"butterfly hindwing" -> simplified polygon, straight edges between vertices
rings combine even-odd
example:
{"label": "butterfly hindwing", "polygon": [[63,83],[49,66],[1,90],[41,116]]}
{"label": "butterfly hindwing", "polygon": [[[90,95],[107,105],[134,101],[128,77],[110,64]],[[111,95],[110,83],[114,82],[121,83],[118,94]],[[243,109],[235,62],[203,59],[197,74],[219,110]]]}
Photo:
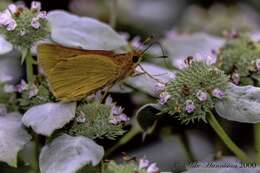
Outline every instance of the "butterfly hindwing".
{"label": "butterfly hindwing", "polygon": [[80,55],[73,57],[71,57],[66,60],[58,62],[49,72],[48,79],[52,90],[54,95],[61,100],[65,101],[69,101],[76,100],[85,96],[107,85],[107,84],[115,82],[120,74],[120,67],[113,62],[109,57],[101,55],[90,54],[88,55]]}

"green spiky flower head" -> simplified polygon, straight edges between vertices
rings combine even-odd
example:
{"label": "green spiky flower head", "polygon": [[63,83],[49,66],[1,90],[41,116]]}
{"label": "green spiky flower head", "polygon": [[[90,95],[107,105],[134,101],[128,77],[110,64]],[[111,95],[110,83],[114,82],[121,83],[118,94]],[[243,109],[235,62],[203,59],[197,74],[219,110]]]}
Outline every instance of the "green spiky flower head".
{"label": "green spiky flower head", "polygon": [[50,31],[50,30],[47,19],[47,13],[43,11],[40,11],[42,5],[38,2],[34,1],[32,3],[31,9],[26,8],[25,6],[17,5],[13,4],[9,5],[7,9],[0,13],[0,33],[2,33],[8,41],[12,43],[15,46],[23,50],[25,50],[31,48],[33,44],[39,41],[44,39],[49,35]]}
{"label": "green spiky flower head", "polygon": [[[123,135],[125,131],[123,129],[125,122],[129,120],[129,119],[123,112],[123,108],[119,107],[114,104],[112,104],[112,101],[106,101],[105,105],[97,101],[93,101],[95,102],[85,103],[85,102],[78,106],[76,114],[76,118],[74,121],[72,126],[69,131],[71,135],[82,135],[93,139],[98,138],[107,138],[113,140],[118,136]],[[111,100],[109,96],[107,100]]]}
{"label": "green spiky flower head", "polygon": [[175,116],[184,123],[194,122],[196,120],[202,120],[206,121],[207,112],[213,109],[216,101],[223,98],[225,96],[224,92],[226,88],[228,81],[228,77],[221,71],[212,66],[208,65],[203,62],[195,62],[190,63],[188,67],[178,72],[177,73],[175,78],[166,85],[165,90],[161,95],[168,99],[165,100],[163,111]]}
{"label": "green spiky flower head", "polygon": [[227,40],[225,44],[220,50],[218,57],[217,66],[227,74],[231,76],[230,77],[231,81],[235,84],[244,85],[259,85],[260,83],[260,63],[259,65],[260,59],[260,44],[251,40],[251,39],[248,35],[242,34],[237,34]]}

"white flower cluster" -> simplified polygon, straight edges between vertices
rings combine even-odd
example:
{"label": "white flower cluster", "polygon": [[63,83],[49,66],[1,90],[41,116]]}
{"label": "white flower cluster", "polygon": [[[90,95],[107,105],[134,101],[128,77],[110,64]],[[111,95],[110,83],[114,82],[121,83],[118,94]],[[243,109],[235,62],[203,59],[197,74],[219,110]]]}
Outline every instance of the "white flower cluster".
{"label": "white flower cluster", "polygon": [[158,168],[156,163],[150,163],[150,161],[144,158],[143,158],[139,160],[139,168],[140,170],[145,169],[147,169],[145,170],[149,173],[160,173],[160,172],[159,168]]}
{"label": "white flower cluster", "polygon": [[29,98],[31,98],[37,95],[37,94],[39,90],[36,85],[32,84],[33,85],[29,85],[23,80],[21,80],[21,82],[19,84],[15,85],[6,84],[4,87],[4,92],[7,93],[15,93],[13,92],[21,93],[26,90],[29,90]]}
{"label": "white flower cluster", "polygon": [[115,125],[129,121],[130,119],[127,115],[123,113],[123,108],[119,106],[116,106],[115,102],[114,104],[111,97],[110,96],[106,98],[105,104],[111,107],[110,120],[110,124],[111,122],[114,126]]}
{"label": "white flower cluster", "polygon": [[[10,4],[7,9],[0,13],[0,26],[5,26],[7,31],[11,31],[15,30],[17,26],[17,22],[14,18],[14,16],[19,16],[19,13],[22,12],[25,7],[24,5],[20,5]],[[31,5],[31,10],[37,14],[36,16],[32,18],[31,25],[34,29],[38,29],[40,28],[40,24],[39,20],[42,19],[46,19],[47,17],[47,12],[45,11],[40,11],[41,9],[41,3],[36,1],[33,1]],[[22,32],[21,31],[21,36],[22,36],[26,33]]]}

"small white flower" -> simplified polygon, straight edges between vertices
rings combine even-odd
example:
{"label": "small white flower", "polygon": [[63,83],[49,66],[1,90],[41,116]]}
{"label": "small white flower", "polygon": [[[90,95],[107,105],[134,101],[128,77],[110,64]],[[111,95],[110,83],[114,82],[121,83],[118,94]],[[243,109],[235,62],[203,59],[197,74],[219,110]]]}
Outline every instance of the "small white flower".
{"label": "small white flower", "polygon": [[40,25],[39,18],[35,17],[33,19],[32,17],[31,26],[35,29],[39,29],[40,27]]}
{"label": "small white flower", "polygon": [[112,116],[112,117],[109,121],[111,124],[116,125],[120,123],[122,123],[130,120],[130,119],[127,115],[123,114],[118,115]]}
{"label": "small white flower", "polygon": [[194,112],[195,108],[195,106],[192,100],[186,100],[185,104],[186,106],[185,105],[185,110],[189,113],[190,113]]}
{"label": "small white flower", "polygon": [[224,92],[217,88],[216,88],[212,91],[212,95],[217,98],[221,99],[224,98],[225,94]]}
{"label": "small white flower", "polygon": [[158,94],[163,92],[165,89],[165,84],[159,83],[158,82],[155,86],[155,89],[154,90],[157,95],[158,92]]}
{"label": "small white flower", "polygon": [[150,173],[159,173],[160,172],[159,168],[158,168],[156,163],[153,163],[148,167],[147,172]]}
{"label": "small white flower", "polygon": [[162,106],[164,104],[170,99],[171,95],[166,91],[165,91],[161,93],[159,97],[160,101],[159,101]]}
{"label": "small white flower", "polygon": [[122,107],[118,106],[114,106],[113,105],[112,110],[113,115],[118,115],[122,114],[122,113],[124,109]]}
{"label": "small white flower", "polygon": [[37,1],[32,1],[31,5],[31,9],[36,11],[40,11],[41,9],[41,2]]}
{"label": "small white flower", "polygon": [[200,90],[196,93],[196,97],[201,101],[206,101],[208,96],[208,93],[206,92],[204,92]]}
{"label": "small white flower", "polygon": [[21,82],[17,85],[16,85],[15,89],[16,87],[16,92],[20,93],[23,92],[23,91],[28,89],[28,87],[27,83],[23,80],[21,80]]}
{"label": "small white flower", "polygon": [[6,27],[7,31],[11,31],[15,30],[15,29],[17,26],[17,24],[15,20],[13,18],[7,25],[7,29]]}
{"label": "small white flower", "polygon": [[126,122],[130,120],[130,119],[126,114],[122,113],[123,114],[118,115],[118,117],[121,123],[122,122]]}
{"label": "small white flower", "polygon": [[76,121],[79,123],[85,123],[86,121],[86,117],[82,111],[80,115],[76,117]]}
{"label": "small white flower", "polygon": [[39,90],[36,85],[35,86],[34,84],[30,86],[29,91],[29,98],[31,98],[37,95],[37,94]]}
{"label": "small white flower", "polygon": [[26,31],[25,30],[21,30],[20,32],[20,36],[24,36],[26,33]]}
{"label": "small white flower", "polygon": [[11,93],[16,92],[16,89],[14,85],[11,85],[7,84],[3,86],[5,87],[3,89],[5,93]]}
{"label": "small white flower", "polygon": [[139,160],[139,167],[140,171],[142,169],[144,169],[148,167],[150,163],[149,160],[143,158]]}
{"label": "small white flower", "polygon": [[110,123],[114,125],[117,125],[119,122],[116,116],[113,117],[113,118],[109,120]]}
{"label": "small white flower", "polygon": [[16,13],[17,11],[17,6],[14,4],[10,4],[8,7],[8,8],[12,14]]}
{"label": "small white flower", "polygon": [[40,11],[37,16],[38,18],[43,19],[47,19],[47,12],[45,11]]}
{"label": "small white flower", "polygon": [[0,25],[5,25],[5,26],[9,24],[13,19],[12,20],[12,16],[9,10],[5,10],[1,13],[0,14]]}

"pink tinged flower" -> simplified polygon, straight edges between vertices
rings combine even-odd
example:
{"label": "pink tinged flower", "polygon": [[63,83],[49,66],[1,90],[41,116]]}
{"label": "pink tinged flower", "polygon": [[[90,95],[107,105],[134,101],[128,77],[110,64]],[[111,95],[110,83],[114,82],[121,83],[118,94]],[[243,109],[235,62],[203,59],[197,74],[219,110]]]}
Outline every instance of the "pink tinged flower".
{"label": "pink tinged flower", "polygon": [[113,118],[109,120],[110,123],[114,125],[120,124],[119,123],[118,119],[115,115]]}
{"label": "pink tinged flower", "polygon": [[217,98],[221,99],[224,98],[225,95],[223,91],[217,88],[216,88],[212,91],[212,95]]}
{"label": "pink tinged flower", "polygon": [[161,93],[159,97],[160,100],[159,101],[160,104],[163,105],[166,103],[168,103],[166,102],[170,99],[171,95],[166,91],[165,91]]}
{"label": "pink tinged flower", "polygon": [[130,120],[129,116],[128,118],[127,115],[123,114],[119,114],[121,115],[116,115],[112,117],[112,120],[111,118],[109,122],[114,125],[118,125],[117,124],[125,122]]}
{"label": "pink tinged flower", "polygon": [[41,9],[41,3],[38,1],[32,1],[31,6],[31,10],[40,11]]}
{"label": "pink tinged flower", "polygon": [[195,108],[195,106],[192,100],[186,100],[185,105],[186,105],[185,108],[186,112],[190,113],[194,112]]}
{"label": "pink tinged flower", "polygon": [[238,85],[240,81],[240,77],[239,73],[235,71],[235,73],[234,71],[231,75],[231,80],[234,84]]}
{"label": "pink tinged flower", "polygon": [[7,25],[7,29],[6,27],[7,31],[11,31],[15,30],[15,29],[17,26],[17,24],[15,20],[13,18]]}
{"label": "pink tinged flower", "polygon": [[7,114],[7,109],[5,105],[1,104],[0,105],[0,116],[3,116]]}
{"label": "pink tinged flower", "polygon": [[154,90],[156,94],[162,93],[165,89],[165,84],[159,83],[158,82],[155,86],[155,89]]}
{"label": "pink tinged flower", "polygon": [[206,101],[208,97],[208,93],[206,92],[204,92],[200,90],[196,93],[196,96],[199,100],[203,102],[204,101]]}
{"label": "pink tinged flower", "polygon": [[257,59],[255,64],[256,66],[257,73],[258,72],[260,72],[260,59]]}
{"label": "pink tinged flower", "polygon": [[31,26],[35,29],[39,29],[40,28],[40,24],[39,19],[40,18],[34,17],[31,22]]}
{"label": "pink tinged flower", "polygon": [[46,11],[42,11],[38,13],[37,17],[41,19],[47,19],[47,12]]}
{"label": "pink tinged flower", "polygon": [[4,25],[5,26],[9,24],[11,21],[12,23],[13,18],[12,20],[12,16],[9,10],[5,10],[1,13],[0,14],[0,25]]}
{"label": "pink tinged flower", "polygon": [[17,12],[17,6],[15,4],[11,4],[8,6],[8,10],[13,14]]}
{"label": "pink tinged flower", "polygon": [[143,158],[139,160],[139,168],[140,170],[143,169],[147,168],[149,166],[150,162],[146,159],[143,159]]}
{"label": "pink tinged flower", "polygon": [[122,107],[118,106],[113,106],[112,109],[112,114],[114,115],[118,115],[122,114],[122,113],[124,109]]}
{"label": "pink tinged flower", "polygon": [[5,93],[12,93],[16,92],[16,87],[13,85],[6,84],[3,89]]}
{"label": "pink tinged flower", "polygon": [[16,85],[15,89],[16,87],[16,92],[20,93],[23,92],[23,91],[28,89],[28,87],[27,83],[23,80],[17,85]]}
{"label": "pink tinged flower", "polygon": [[130,118],[125,114],[120,114],[118,117],[121,123],[122,122],[126,122],[130,120]]}
{"label": "pink tinged flower", "polygon": [[30,86],[29,91],[29,98],[31,98],[37,95],[39,90],[36,85],[32,84],[34,85]]}
{"label": "pink tinged flower", "polygon": [[160,172],[159,168],[158,168],[156,163],[152,163],[147,169],[147,173],[159,173]]}

